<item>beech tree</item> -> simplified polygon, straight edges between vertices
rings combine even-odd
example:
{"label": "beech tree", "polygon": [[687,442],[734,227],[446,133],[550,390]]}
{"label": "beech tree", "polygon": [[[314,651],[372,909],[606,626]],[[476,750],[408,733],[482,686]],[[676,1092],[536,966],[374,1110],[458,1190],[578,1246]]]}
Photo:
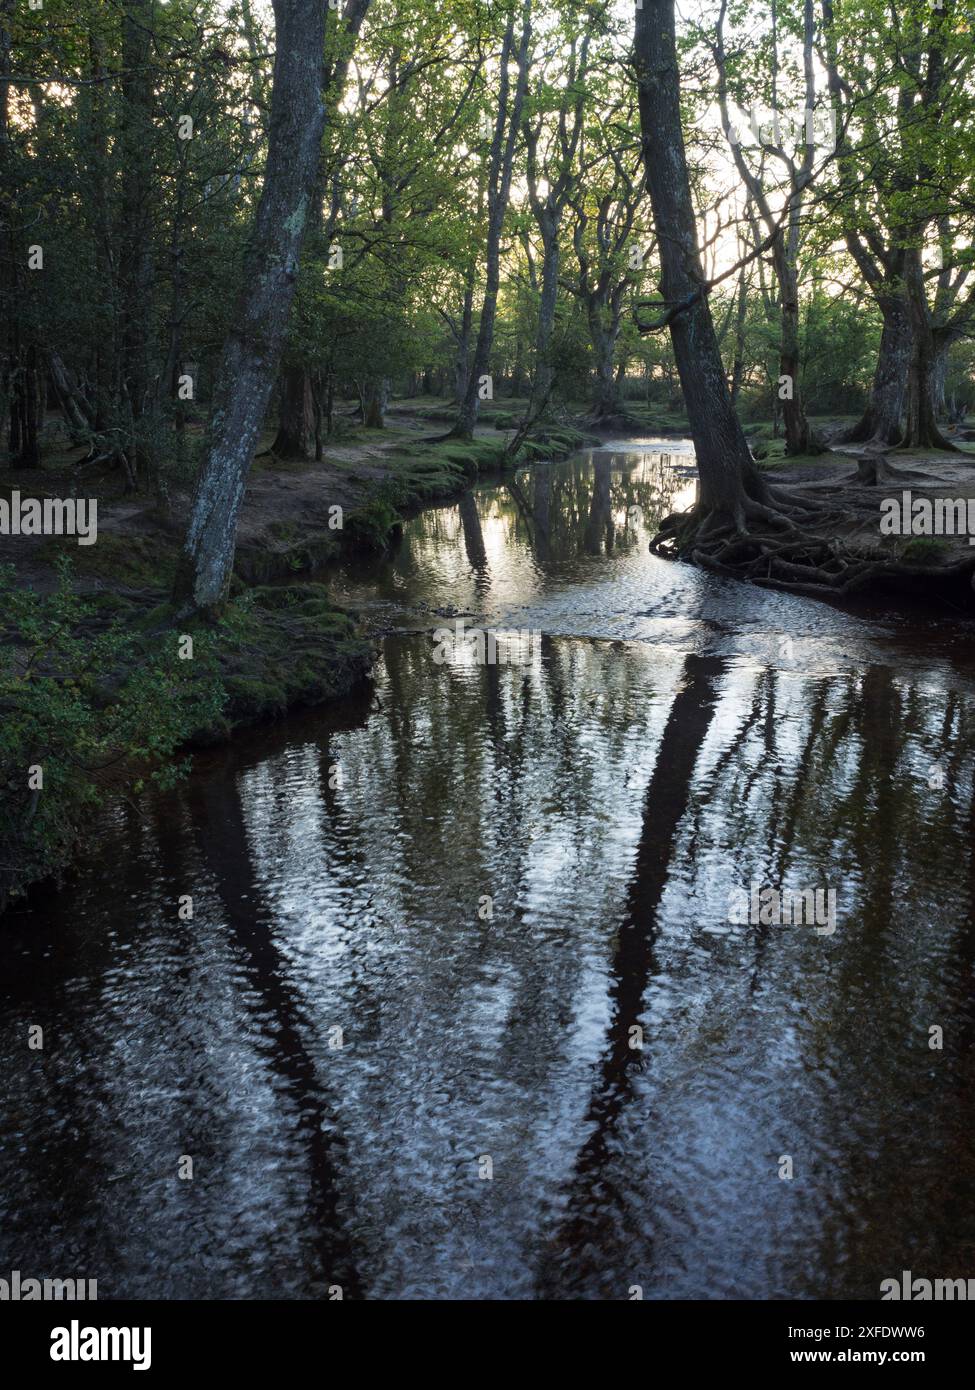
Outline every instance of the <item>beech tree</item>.
{"label": "beech tree", "polygon": [[[823,54],[839,130],[837,205],[846,246],[883,316],[883,333],[870,399],[860,421],[844,435],[850,441],[952,448],[937,423],[936,397],[946,351],[967,330],[974,306],[969,295],[953,303],[967,276],[953,282],[951,270],[965,271],[965,259],[957,263],[949,223],[953,209],[963,205],[972,170],[968,143],[975,58],[966,22],[957,23],[952,0],[902,12],[865,0],[840,12],[833,0],[822,0]],[[942,265],[932,265],[925,249],[934,238]],[[938,283],[933,305],[927,289],[933,278]]]}
{"label": "beech tree", "polygon": [[732,403],[708,301],[706,281],[700,257],[681,118],[673,0],[645,0],[636,13],[635,60],[644,161],[658,242],[661,271],[660,327],[669,328],[696,453],[700,482],[700,505],[706,528],[724,521],[743,531],[747,513],[766,503],[769,491],[757,471]]}
{"label": "beech tree", "polygon": [[[296,285],[302,244],[313,204],[325,116],[323,97],[326,10],[321,0],[274,0],[276,47],[265,176],[235,316],[235,324],[225,342],[214,395],[210,445],[197,488],[173,594],[177,602],[199,610],[211,610],[225,598],[232,570],[238,518],[248,472],[280,359]],[[350,9],[357,15],[369,0],[350,0]]]}
{"label": "beech tree", "polygon": [[[471,439],[477,418],[482,380],[487,374],[493,342],[501,274],[501,242],[511,186],[515,147],[519,136],[527,82],[529,49],[531,37],[532,0],[523,0],[520,23],[520,35],[516,42],[516,16],[513,8],[508,14],[500,52],[498,100],[487,167],[487,239],[485,251],[484,281],[485,287],[481,305],[478,332],[466,390],[453,432],[460,439]],[[512,62],[516,65],[513,85],[510,69]]]}

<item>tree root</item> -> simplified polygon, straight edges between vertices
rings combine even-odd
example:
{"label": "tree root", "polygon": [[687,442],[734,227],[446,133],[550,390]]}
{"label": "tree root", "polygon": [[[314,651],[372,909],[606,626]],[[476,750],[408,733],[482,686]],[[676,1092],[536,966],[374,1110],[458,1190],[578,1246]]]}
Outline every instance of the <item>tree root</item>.
{"label": "tree root", "polygon": [[876,492],[869,498],[869,489],[855,489],[844,507],[822,502],[812,511],[809,498],[785,493],[783,489],[770,490],[770,500],[759,502],[744,496],[735,516],[729,510],[697,508],[665,517],[649,546],[651,553],[663,558],[684,560],[721,575],[747,580],[761,586],[818,597],[842,598],[875,585],[903,580],[920,592],[933,590],[944,582],[975,575],[975,550],[948,564],[916,564],[887,555],[866,556],[848,544],[865,520],[876,521]]}

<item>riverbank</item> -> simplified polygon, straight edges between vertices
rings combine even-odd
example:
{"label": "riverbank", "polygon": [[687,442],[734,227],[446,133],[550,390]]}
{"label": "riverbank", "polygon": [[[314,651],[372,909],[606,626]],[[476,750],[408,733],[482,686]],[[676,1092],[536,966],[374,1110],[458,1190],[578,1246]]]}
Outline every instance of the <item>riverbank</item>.
{"label": "riverbank", "polygon": [[[470,442],[431,436],[430,419],[408,408],[393,407],[384,430],[347,426],[319,461],[279,459],[272,451],[273,430],[262,435],[249,477],[238,530],[230,610],[244,606],[248,617],[246,651],[226,650],[230,728],[275,714],[294,704],[312,703],[349,688],[362,673],[362,661],[339,610],[329,605],[326,585],[309,578],[341,558],[382,553],[394,540],[404,520],[423,506],[457,499],[480,477],[494,476],[515,465],[505,455],[507,413],[488,410]],[[79,471],[70,453],[52,453],[40,471],[5,473],[0,493],[48,497],[83,495],[98,502],[97,543],[80,547],[73,537],[11,536],[3,538],[3,562],[12,567],[12,585],[48,595],[56,589],[59,564],[70,563],[74,590],[93,606],[99,623],[115,618],[138,628],[164,626],[170,589],[191,503],[189,488],[175,490],[162,505],[158,498],[123,496],[117,472],[91,476]],[[566,425],[535,432],[519,452],[517,464],[539,458],[559,459],[598,439]],[[321,638],[329,648],[338,629],[344,640],[328,652],[329,675],[294,658],[290,638]],[[266,677],[258,668],[261,660],[276,673]],[[282,632],[281,613],[291,614]]]}
{"label": "riverbank", "polygon": [[[169,596],[190,500],[189,487],[173,489],[165,500],[121,496],[119,475],[80,476],[71,457],[51,451],[42,470],[7,475],[6,490],[34,496],[84,496],[98,500],[98,543],[79,547],[75,537],[7,537],[4,544],[7,663],[0,672],[0,702],[6,716],[0,742],[0,902],[70,862],[94,807],[107,796],[170,777],[184,750],[223,743],[242,730],[345,696],[366,679],[374,662],[376,637],[361,621],[354,602],[337,603],[329,575],[338,561],[385,556],[409,515],[461,497],[477,479],[512,473],[505,447],[520,402],[487,409],[472,441],[458,441],[436,432],[447,403],[407,401],[393,406],[383,431],[345,426],[319,462],[275,458],[269,433],[261,439],[243,505],[231,597],[217,620],[184,622],[177,632]],[[855,462],[833,453],[806,461],[769,457],[762,464],[779,483],[830,490]],[[604,439],[560,423],[527,440],[516,462],[561,458],[599,442],[616,448],[612,429]],[[971,461],[957,456],[917,459],[894,455],[917,487],[957,492],[967,484]],[[666,438],[679,430],[680,420],[640,414],[636,433]],[[948,558],[941,542],[914,543],[915,563],[937,569]],[[42,768],[46,781],[43,795],[24,780],[26,768]],[[876,546],[876,520],[869,522],[861,544]]]}
{"label": "riverbank", "polygon": [[[407,517],[426,505],[456,500],[479,478],[510,470],[505,431],[484,423],[470,442],[431,436],[430,424],[408,411],[396,411],[383,431],[348,427],[320,461],[283,461],[272,454],[270,433],[259,443],[242,510],[231,596],[218,620],[182,622],[176,632],[169,594],[190,505],[189,488],[175,489],[165,499],[121,495],[118,473],[87,477],[69,452],[51,450],[42,469],[5,473],[2,493],[42,498],[82,496],[97,501],[97,541],[80,547],[75,536],[4,536],[4,613],[0,703],[5,715],[0,744],[0,907],[31,883],[63,869],[76,851],[93,808],[105,798],[168,776],[183,751],[228,740],[238,731],[347,694],[368,676],[376,650],[352,611],[335,603],[321,572],[338,559],[385,553]],[[529,440],[517,459],[565,457],[594,439],[569,426],[555,426]]]}

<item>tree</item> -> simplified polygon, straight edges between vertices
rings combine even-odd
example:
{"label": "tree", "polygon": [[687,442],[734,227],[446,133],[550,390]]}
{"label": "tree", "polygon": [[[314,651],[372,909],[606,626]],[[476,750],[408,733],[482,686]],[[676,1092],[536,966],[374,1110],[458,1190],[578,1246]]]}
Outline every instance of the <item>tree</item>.
{"label": "tree", "polygon": [[[824,57],[838,129],[838,182],[836,202],[846,246],[883,315],[883,330],[870,401],[861,419],[844,437],[849,441],[951,448],[936,422],[935,394],[945,354],[975,307],[970,299],[952,313],[949,278],[925,265],[925,247],[933,227],[938,228],[947,269],[955,259],[946,225],[952,209],[965,203],[964,189],[970,176],[971,81],[975,57],[967,24],[956,20],[950,0],[901,12],[864,0],[838,11],[833,0],[822,0]],[[929,304],[927,287],[933,277],[938,280],[934,305]]]}
{"label": "tree", "polygon": [[[645,197],[640,157],[612,143],[619,140],[619,129],[600,130],[601,143],[598,159],[593,157],[585,188],[578,188],[571,200],[574,214],[572,232],[578,269],[572,288],[584,310],[593,354],[594,375],[592,419],[595,424],[613,420],[619,410],[619,384],[615,373],[616,357],[627,293],[643,272],[644,259],[653,252],[643,227],[635,234],[638,212]],[[629,125],[625,112],[616,112],[623,130]]]}
{"label": "tree", "polygon": [[302,244],[314,195],[325,110],[322,100],[325,9],[320,0],[274,0],[276,44],[266,171],[233,327],[225,343],[214,394],[210,445],[196,493],[174,591],[175,601],[199,610],[213,609],[225,597],[232,571],[237,525],[245,484],[281,354],[296,284]]}
{"label": "tree", "polygon": [[[499,60],[499,96],[489,156],[487,183],[488,220],[485,259],[485,287],[473,360],[466,391],[453,432],[457,438],[472,439],[478,412],[482,379],[487,373],[494,336],[501,268],[501,241],[510,192],[515,147],[520,128],[527,81],[528,57],[531,34],[532,0],[523,0],[520,39],[515,47],[515,10],[510,11],[506,22]],[[513,56],[516,66],[513,92],[509,68]]]}
{"label": "tree", "polygon": [[[559,284],[560,234],[563,214],[580,175],[575,162],[582,130],[589,62],[590,33],[579,36],[573,32],[569,35],[569,53],[563,84],[557,92],[539,76],[532,100],[532,111],[523,124],[526,153],[526,176],[530,204],[542,245],[541,281],[535,345],[535,366],[529,413],[535,417],[544,411],[551,395],[554,377],[551,351]],[[554,131],[547,129],[548,104],[554,99],[558,105]],[[544,192],[539,184],[544,173]]]}
{"label": "tree", "polygon": [[694,444],[700,481],[699,517],[705,529],[728,522],[739,532],[745,529],[746,515],[765,505],[769,491],[755,468],[737,416],[733,409],[710,310],[700,256],[681,120],[673,0],[646,0],[636,14],[635,59],[644,160],[659,248],[663,318],[660,325],[669,327]]}
{"label": "tree", "polygon": [[759,214],[767,236],[771,238],[771,252],[780,298],[780,347],[779,380],[786,437],[786,454],[797,455],[820,452],[820,446],[808,422],[802,396],[800,372],[800,317],[798,263],[803,202],[815,176],[814,112],[817,99],[813,45],[815,35],[812,0],[802,0],[801,36],[803,119],[798,151],[790,147],[778,109],[781,73],[777,7],[773,2],[771,45],[771,91],[774,116],[771,137],[762,138],[763,168],[766,155],[774,158],[784,170],[786,193],[783,209],[776,210],[760,169],[754,171],[746,157],[743,141],[735,136],[729,110],[729,63],[723,34],[728,0],[722,0],[712,48],[718,75],[718,94],[723,126],[728,135],[735,165]]}

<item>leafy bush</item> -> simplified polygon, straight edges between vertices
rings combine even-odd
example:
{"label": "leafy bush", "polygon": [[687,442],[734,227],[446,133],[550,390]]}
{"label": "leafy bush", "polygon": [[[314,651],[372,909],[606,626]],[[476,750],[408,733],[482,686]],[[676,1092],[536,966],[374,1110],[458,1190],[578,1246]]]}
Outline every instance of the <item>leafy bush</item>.
{"label": "leafy bush", "polygon": [[56,590],[47,594],[15,588],[12,567],[0,567],[0,610],[3,614],[0,679],[0,909],[29,883],[62,870],[91,816],[109,792],[138,792],[148,782],[167,787],[186,769],[172,755],[191,734],[216,719],[224,697],[205,633],[193,633],[193,659],[179,658],[180,633],[152,634],[103,615],[96,604],[79,596],[73,587],[69,561],[60,560]]}

